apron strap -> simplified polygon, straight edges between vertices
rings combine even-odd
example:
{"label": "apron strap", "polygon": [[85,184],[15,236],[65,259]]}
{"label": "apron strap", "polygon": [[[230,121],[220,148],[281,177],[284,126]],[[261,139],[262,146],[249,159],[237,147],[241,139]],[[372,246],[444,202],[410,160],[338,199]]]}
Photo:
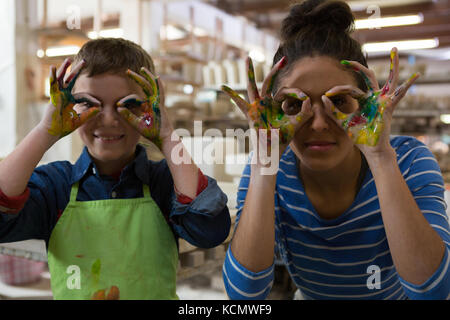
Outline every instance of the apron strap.
{"label": "apron strap", "polygon": [[78,187],[79,185],[77,181],[76,183],[72,185],[71,189],[70,198],[69,202],[75,202],[76,200],[76,199],[78,192]]}
{"label": "apron strap", "polygon": [[151,196],[150,189],[149,185],[143,183],[143,192],[144,198],[150,198]]}
{"label": "apron strap", "polygon": [[[76,183],[72,185],[71,189],[70,200],[68,201],[72,202],[75,202],[78,192],[78,187],[79,185],[77,181]],[[150,188],[148,185],[144,184],[143,185],[143,192],[144,198],[151,198],[151,195]]]}

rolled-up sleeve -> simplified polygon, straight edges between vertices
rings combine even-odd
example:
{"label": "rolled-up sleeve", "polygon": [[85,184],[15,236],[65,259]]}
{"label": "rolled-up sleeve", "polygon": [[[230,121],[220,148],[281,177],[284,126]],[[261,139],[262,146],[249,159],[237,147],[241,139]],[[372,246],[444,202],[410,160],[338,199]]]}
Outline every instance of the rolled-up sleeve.
{"label": "rolled-up sleeve", "polygon": [[27,185],[27,190],[21,201],[14,201],[12,208],[21,210],[9,214],[7,210],[0,210],[0,243],[7,242],[12,242],[33,239],[41,239],[48,242],[51,232],[57,220],[58,212],[58,208],[65,208],[70,192],[70,186],[68,178],[70,175],[70,163],[62,161],[40,166],[35,169]]}
{"label": "rolled-up sleeve", "polygon": [[172,209],[169,217],[173,224],[173,228],[179,236],[195,246],[203,248],[212,248],[222,243],[228,236],[230,230],[231,222],[229,211],[227,205],[227,197],[217,184],[215,180],[207,176],[208,180],[207,187],[190,203],[184,204],[177,201],[175,194],[172,195]]}
{"label": "rolled-up sleeve", "polygon": [[261,300],[265,299],[270,292],[273,284],[274,276],[274,265],[273,265],[266,269],[257,273],[250,271],[241,265],[234,257],[230,246],[227,252],[222,271],[226,291],[230,299],[243,300],[243,299],[250,300],[248,299]]}
{"label": "rolled-up sleeve", "polygon": [[450,256],[448,246],[445,251],[444,257],[437,271],[424,283],[419,285],[415,285],[406,281],[399,276],[401,284],[402,284],[406,294],[410,299],[430,300],[441,299],[450,299],[450,271],[449,273]]}

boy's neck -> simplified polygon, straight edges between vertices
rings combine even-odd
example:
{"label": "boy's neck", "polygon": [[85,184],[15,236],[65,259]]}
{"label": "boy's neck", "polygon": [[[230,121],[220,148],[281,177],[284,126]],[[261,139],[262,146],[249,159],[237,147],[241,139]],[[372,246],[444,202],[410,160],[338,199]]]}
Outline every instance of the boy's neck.
{"label": "boy's neck", "polygon": [[97,168],[100,175],[104,175],[116,177],[120,177],[120,174],[124,167],[133,161],[135,157],[135,153],[133,153],[127,158],[114,160],[112,161],[102,161],[98,159],[94,159],[94,162]]}

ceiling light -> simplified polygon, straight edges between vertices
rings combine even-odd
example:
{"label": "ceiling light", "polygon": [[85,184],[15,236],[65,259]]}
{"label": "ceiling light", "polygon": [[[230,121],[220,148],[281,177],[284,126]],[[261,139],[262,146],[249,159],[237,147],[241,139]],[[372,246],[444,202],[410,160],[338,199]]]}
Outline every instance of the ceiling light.
{"label": "ceiling light", "polygon": [[194,90],[193,86],[188,84],[187,84],[183,86],[183,92],[186,94],[192,94]]}
{"label": "ceiling light", "polygon": [[123,37],[124,31],[123,33],[123,29],[119,28],[114,28],[112,29],[108,29],[100,30],[99,35],[98,35],[96,31],[92,31],[88,32],[87,36],[91,39],[95,39],[99,37],[108,38],[119,38]]}
{"label": "ceiling light", "polygon": [[45,54],[44,50],[40,49],[38,50],[37,50],[36,54],[39,58],[43,58],[45,55]]}
{"label": "ceiling light", "polygon": [[441,122],[445,123],[446,124],[450,124],[450,114],[442,114],[440,117]]}
{"label": "ceiling light", "polygon": [[413,40],[396,41],[386,42],[381,42],[367,43],[363,45],[362,49],[366,52],[370,53],[371,52],[389,52],[395,46],[399,51],[404,50],[410,50],[425,49],[434,48],[438,47],[439,43],[438,37],[433,39]]}
{"label": "ceiling light", "polygon": [[250,58],[258,62],[263,62],[267,59],[266,58],[263,52],[257,49],[252,49],[254,50],[250,50],[249,55]]}
{"label": "ceiling light", "polygon": [[165,34],[165,39],[169,40],[173,40],[182,39],[186,37],[186,32],[172,25],[166,25],[161,28],[161,38],[164,38],[164,32]]}
{"label": "ceiling light", "polygon": [[45,54],[47,57],[51,57],[64,56],[73,55],[77,54],[81,47],[77,46],[59,46],[57,47],[51,47],[47,49],[46,48]]}
{"label": "ceiling light", "polygon": [[380,18],[374,18],[355,20],[355,29],[368,29],[397,26],[418,24],[423,22],[423,14],[419,14],[415,15],[399,16]]}

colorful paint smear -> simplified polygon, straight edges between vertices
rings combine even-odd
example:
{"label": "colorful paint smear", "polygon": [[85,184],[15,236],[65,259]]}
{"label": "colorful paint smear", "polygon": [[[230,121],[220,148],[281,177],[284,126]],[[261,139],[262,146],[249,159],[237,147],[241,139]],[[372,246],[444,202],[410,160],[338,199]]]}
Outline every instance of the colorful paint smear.
{"label": "colorful paint smear", "polygon": [[73,76],[65,89],[62,84],[62,79],[63,75],[57,80],[55,73],[51,71],[50,78],[50,98],[51,104],[56,108],[52,114],[52,121],[51,126],[48,132],[54,136],[63,137],[69,134],[75,130],[89,119],[99,112],[99,108],[93,107],[78,114],[73,108],[76,102],[71,93],[78,74]]}
{"label": "colorful paint smear", "polygon": [[278,74],[283,67],[287,64],[287,60],[286,57],[282,57],[278,63],[274,72],[270,77],[269,80],[267,87],[266,94],[270,96],[271,92],[272,92],[275,81]]}
{"label": "colorful paint smear", "polygon": [[[251,88],[255,88],[255,96],[257,97],[253,103],[248,103],[240,97],[238,93],[226,86],[222,86],[222,90],[232,99],[236,102],[241,109],[246,113],[253,123],[255,129],[266,129],[268,146],[270,146],[271,138],[271,129],[279,129],[280,144],[287,144],[293,137],[295,128],[290,116],[286,115],[281,108],[281,103],[275,100],[269,95],[263,98],[261,98],[256,94],[257,92],[254,76],[253,65],[249,57],[248,70],[248,81]],[[274,71],[268,79],[267,93],[271,92],[275,79],[279,71],[285,64],[286,59],[282,59],[276,66]],[[305,96],[299,96],[295,93],[291,93],[287,96],[303,101],[308,98]],[[299,124],[303,118],[298,114],[295,119]]]}
{"label": "colorful paint smear", "polygon": [[388,81],[384,87],[383,86],[382,93],[380,94],[384,95],[389,92],[392,83],[394,72],[393,70],[394,66],[394,61],[396,54],[396,50],[391,50],[390,55],[390,68]]}
{"label": "colorful paint smear", "polygon": [[[124,118],[145,137],[154,143],[161,149],[162,141],[160,137],[161,115],[159,104],[160,104],[160,90],[158,80],[156,79],[143,68],[142,68],[140,73],[141,75],[136,74],[130,70],[127,71],[127,75],[132,79],[143,89],[145,96],[145,100],[141,101],[134,99],[133,103],[140,106],[140,114],[137,115],[133,113],[128,109],[123,109],[119,112]],[[121,107],[130,102],[129,100],[117,105]]]}
{"label": "colorful paint smear", "polygon": [[114,285],[107,289],[102,289],[97,291],[92,295],[91,300],[120,300],[120,292],[118,287]]}
{"label": "colorful paint smear", "polygon": [[[351,114],[344,114],[340,112],[333,106],[332,111],[335,117],[340,121],[342,126],[352,140],[356,144],[365,144],[370,146],[374,146],[377,144],[384,127],[383,115],[388,101],[380,91],[375,92],[372,87],[370,80],[364,72],[355,67],[353,67],[353,70],[359,73],[363,78],[369,90],[369,94],[365,97],[358,100],[360,106],[359,110]],[[341,64],[348,66],[352,66],[348,61],[342,59]]]}
{"label": "colorful paint smear", "polygon": [[100,259],[96,259],[93,263],[91,267],[91,274],[93,282],[94,287],[95,286],[99,283],[101,268],[101,261]]}

